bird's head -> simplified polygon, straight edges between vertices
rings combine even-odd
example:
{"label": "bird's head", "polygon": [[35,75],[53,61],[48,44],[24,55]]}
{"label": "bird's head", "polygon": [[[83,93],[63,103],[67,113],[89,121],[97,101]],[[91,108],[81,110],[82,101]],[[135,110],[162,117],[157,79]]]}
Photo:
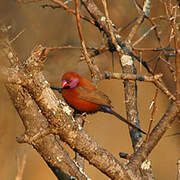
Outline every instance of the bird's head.
{"label": "bird's head", "polygon": [[73,72],[68,72],[64,74],[62,78],[61,84],[61,88],[64,89],[75,88],[78,84],[80,80],[80,77],[77,73]]}

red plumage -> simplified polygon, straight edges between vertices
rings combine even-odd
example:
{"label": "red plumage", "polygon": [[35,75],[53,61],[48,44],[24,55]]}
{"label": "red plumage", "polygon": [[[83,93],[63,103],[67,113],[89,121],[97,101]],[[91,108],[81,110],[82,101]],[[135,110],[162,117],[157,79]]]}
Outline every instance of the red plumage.
{"label": "red plumage", "polygon": [[[72,107],[77,110],[81,112],[85,112],[89,113],[98,111],[99,110],[101,105],[107,105],[111,107],[109,98],[108,101],[104,99],[104,94],[96,89],[96,88],[91,82],[84,78],[80,77],[77,73],[73,72],[68,72],[64,74],[62,78],[62,82],[64,82],[64,80],[78,81],[77,85],[73,88],[63,88],[63,84],[62,87],[62,95],[66,102]],[[110,103],[108,103],[104,102],[106,101]],[[107,95],[106,98],[107,100]]]}

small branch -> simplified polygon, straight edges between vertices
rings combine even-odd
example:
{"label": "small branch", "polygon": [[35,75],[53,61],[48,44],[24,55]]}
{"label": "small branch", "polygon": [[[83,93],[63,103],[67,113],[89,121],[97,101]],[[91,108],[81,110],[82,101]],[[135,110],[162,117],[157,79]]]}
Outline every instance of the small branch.
{"label": "small branch", "polygon": [[25,29],[24,29],[20,32],[11,40],[8,42],[11,44],[19,38],[25,31]]}
{"label": "small branch", "polygon": [[145,33],[135,42],[134,42],[132,46],[133,46],[134,49],[134,46],[141,42],[150,32],[156,28],[156,26],[153,26]]}
{"label": "small branch", "polygon": [[170,100],[176,101],[176,99],[174,95],[172,94],[171,93],[162,83],[161,81],[157,80],[158,81],[154,81],[155,86],[161,90],[168,98]]}
{"label": "small branch", "polygon": [[180,70],[179,59],[180,61],[179,56],[180,54],[178,44],[178,36],[177,32],[176,21],[177,7],[176,8],[174,12],[174,18],[171,22],[172,30],[173,28],[174,38],[175,52],[176,56],[175,59],[176,75],[176,102],[180,101],[179,100],[180,86],[180,84],[179,86],[180,80]]}
{"label": "small branch", "polygon": [[147,134],[146,139],[146,141],[148,141],[150,132],[151,132],[152,125],[154,120],[154,116],[157,108],[156,104],[157,102],[158,89],[156,89],[155,95],[153,99],[149,108],[150,109],[152,109],[150,120],[150,122]]}
{"label": "small branch", "polygon": [[156,126],[155,126],[150,135],[149,138],[148,142],[144,141],[143,143],[132,156],[128,164],[128,167],[133,170],[137,170],[146,159],[153,149],[157,144],[160,140],[166,131],[170,128],[171,124],[175,121],[175,117],[176,117],[179,110],[176,105],[176,103],[174,103],[170,105],[166,112]]}
{"label": "small branch", "polygon": [[128,43],[132,43],[131,42],[137,31],[142,22],[143,22],[144,18],[144,13],[142,13],[137,21],[136,20],[137,23],[132,29],[130,33],[129,32],[129,36],[126,38],[126,42]]}
{"label": "small branch", "polygon": [[43,0],[15,0],[19,3],[30,3],[39,2]]}
{"label": "small branch", "polygon": [[104,8],[106,19],[107,24],[110,35],[112,42],[115,47],[117,52],[118,52],[119,56],[123,55],[122,54],[122,51],[119,45],[118,44],[118,43],[113,32],[113,26],[111,20],[110,20],[108,11],[107,6],[106,0],[102,0],[102,1]]}
{"label": "small branch", "polygon": [[[109,47],[104,46],[106,47],[94,48],[90,49],[89,53],[88,51],[89,58],[91,58],[104,53],[109,51]],[[84,59],[85,61],[85,57],[83,56],[79,59],[83,61]]]}
{"label": "small branch", "polygon": [[18,155],[17,158],[17,166],[18,170],[15,180],[22,180],[23,178],[22,179],[23,175],[26,162],[26,157],[25,153],[22,157],[22,161],[20,161],[20,157]]}
{"label": "small branch", "polygon": [[133,47],[134,50],[141,51],[153,51],[157,52],[162,51],[174,51],[174,48],[172,48],[168,46],[169,47],[161,48],[141,48]]}
{"label": "small branch", "polygon": [[93,78],[97,79],[96,80],[100,79],[98,77],[97,70],[98,68],[93,67],[96,65],[94,65],[89,57],[85,44],[84,37],[82,31],[82,29],[80,23],[79,5],[79,0],[75,0],[75,6],[76,18],[77,26],[79,34],[80,39],[81,41],[82,51],[85,58],[90,71]]}
{"label": "small branch", "polygon": [[[149,17],[151,4],[151,0],[147,0],[144,2],[143,11],[140,9],[138,5],[135,6],[139,8],[138,9],[140,13],[140,15],[137,21],[136,21],[137,23],[132,29],[130,33],[129,32],[129,36],[126,38],[126,42],[131,43],[131,42],[137,31],[140,26],[144,20],[145,17]],[[142,39],[139,39],[135,44],[139,43],[141,40],[147,35],[145,35],[141,37]]]}
{"label": "small branch", "polygon": [[63,8],[58,5],[46,4],[44,4],[40,6],[43,8],[45,8],[49,7],[53,9]]}
{"label": "small branch", "polygon": [[147,82],[154,82],[161,79],[163,75],[162,74],[158,74],[153,76],[139,75],[134,74],[120,73],[104,72],[102,74],[102,79],[117,79],[128,80],[132,80],[136,81],[135,80]]}
{"label": "small branch", "polygon": [[[59,5],[59,7],[61,7],[66,11],[74,15],[76,15],[76,13],[73,9],[69,8],[66,4],[63,3],[59,0],[51,0],[52,2]],[[80,18],[84,19],[84,20],[89,22],[90,23],[94,25],[96,24],[94,20],[93,19],[89,19],[86,17],[82,15],[78,15],[80,16]]]}
{"label": "small branch", "polygon": [[180,180],[180,160],[178,160],[177,163],[177,180]]}

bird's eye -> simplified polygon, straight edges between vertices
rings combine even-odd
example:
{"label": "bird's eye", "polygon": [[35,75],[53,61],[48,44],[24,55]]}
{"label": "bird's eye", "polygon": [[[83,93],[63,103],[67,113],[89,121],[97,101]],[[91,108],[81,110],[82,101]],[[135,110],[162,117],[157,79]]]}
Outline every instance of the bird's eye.
{"label": "bird's eye", "polygon": [[67,80],[67,83],[70,84],[72,83],[72,80]]}

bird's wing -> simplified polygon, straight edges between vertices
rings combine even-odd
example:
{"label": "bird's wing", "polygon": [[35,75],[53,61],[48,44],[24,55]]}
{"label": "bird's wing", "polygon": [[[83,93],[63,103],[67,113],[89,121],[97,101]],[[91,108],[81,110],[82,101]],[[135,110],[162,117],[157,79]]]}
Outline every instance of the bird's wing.
{"label": "bird's wing", "polygon": [[102,92],[96,89],[91,89],[84,87],[79,87],[77,88],[76,89],[76,93],[77,91],[79,95],[77,96],[81,99],[91,102],[101,105],[106,105],[104,106],[112,107],[110,99]]}

